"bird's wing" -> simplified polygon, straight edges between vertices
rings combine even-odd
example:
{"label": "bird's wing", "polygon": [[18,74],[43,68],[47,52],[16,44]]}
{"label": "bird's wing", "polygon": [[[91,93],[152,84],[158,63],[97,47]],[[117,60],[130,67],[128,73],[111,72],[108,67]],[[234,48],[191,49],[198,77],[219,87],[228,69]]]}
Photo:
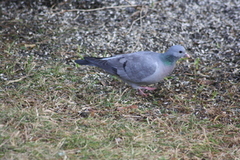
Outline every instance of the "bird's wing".
{"label": "bird's wing", "polygon": [[153,75],[156,70],[158,65],[156,57],[158,57],[155,55],[159,53],[149,52],[135,52],[137,53],[125,54],[124,54],[108,58],[104,58],[103,60],[107,63],[109,67],[114,68],[110,70],[114,70],[116,75],[117,75],[124,80],[137,83],[141,83],[143,79],[144,79],[152,75]]}

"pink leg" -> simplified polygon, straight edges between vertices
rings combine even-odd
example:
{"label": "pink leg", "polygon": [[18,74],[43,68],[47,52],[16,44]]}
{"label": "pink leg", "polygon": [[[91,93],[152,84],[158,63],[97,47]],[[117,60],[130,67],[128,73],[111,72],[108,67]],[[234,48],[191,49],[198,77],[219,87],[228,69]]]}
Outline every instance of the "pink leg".
{"label": "pink leg", "polygon": [[140,87],[140,89],[153,90],[157,89],[158,88],[150,87]]}
{"label": "pink leg", "polygon": [[138,89],[140,93],[140,95],[147,97],[148,95],[142,91],[142,89],[149,90],[155,90],[157,88],[151,87],[139,87],[139,89]]}
{"label": "pink leg", "polygon": [[148,95],[145,93],[139,88],[138,90],[139,90],[140,95],[147,97]]}

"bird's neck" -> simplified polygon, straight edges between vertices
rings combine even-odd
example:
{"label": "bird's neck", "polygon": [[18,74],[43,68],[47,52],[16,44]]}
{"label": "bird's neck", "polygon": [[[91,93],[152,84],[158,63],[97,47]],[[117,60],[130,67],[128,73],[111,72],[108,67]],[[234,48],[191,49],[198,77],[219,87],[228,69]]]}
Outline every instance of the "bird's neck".
{"label": "bird's neck", "polygon": [[168,66],[176,65],[175,64],[177,60],[176,57],[175,57],[171,55],[164,55],[163,59],[163,63]]}

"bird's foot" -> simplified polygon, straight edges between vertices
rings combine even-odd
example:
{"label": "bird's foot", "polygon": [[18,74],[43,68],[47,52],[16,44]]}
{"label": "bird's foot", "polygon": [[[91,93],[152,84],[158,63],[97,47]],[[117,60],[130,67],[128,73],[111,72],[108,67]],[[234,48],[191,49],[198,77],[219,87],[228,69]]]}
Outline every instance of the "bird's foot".
{"label": "bird's foot", "polygon": [[141,87],[139,88],[138,88],[140,95],[147,97],[149,95],[145,93],[144,94],[143,89],[148,90],[155,90],[157,88],[151,87]]}
{"label": "bird's foot", "polygon": [[150,90],[154,90],[158,88],[152,87],[140,87],[140,89]]}
{"label": "bird's foot", "polygon": [[147,97],[149,95],[145,93],[141,90],[143,89],[138,88],[140,89],[138,89],[141,96],[143,96]]}

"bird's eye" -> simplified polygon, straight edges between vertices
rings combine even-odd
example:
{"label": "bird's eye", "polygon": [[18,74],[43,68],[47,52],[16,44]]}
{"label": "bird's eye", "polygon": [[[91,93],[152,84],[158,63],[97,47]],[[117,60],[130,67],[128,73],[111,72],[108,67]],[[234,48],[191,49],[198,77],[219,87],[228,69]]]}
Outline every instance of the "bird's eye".
{"label": "bird's eye", "polygon": [[179,53],[184,53],[181,51],[179,51]]}

